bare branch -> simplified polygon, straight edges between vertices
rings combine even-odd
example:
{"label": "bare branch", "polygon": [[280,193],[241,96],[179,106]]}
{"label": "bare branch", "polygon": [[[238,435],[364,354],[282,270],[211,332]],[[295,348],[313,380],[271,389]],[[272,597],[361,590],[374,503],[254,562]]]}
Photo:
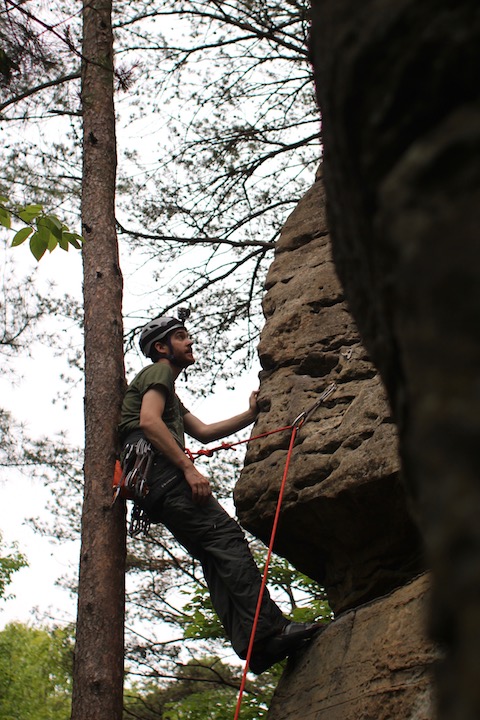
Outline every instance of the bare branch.
{"label": "bare branch", "polygon": [[21,93],[0,104],[0,112],[2,112],[5,108],[50,87],[58,86],[81,77],[81,72],[80,69],[67,75],[64,75],[28,89]]}
{"label": "bare branch", "polygon": [[148,233],[126,229],[117,219],[117,227],[120,233],[128,235],[132,237],[159,241],[160,242],[169,242],[187,245],[220,245],[224,244],[234,247],[258,247],[267,249],[274,249],[275,243],[270,241],[252,240],[238,240],[238,241],[220,237],[210,237],[188,238],[176,236],[169,236],[153,233]]}

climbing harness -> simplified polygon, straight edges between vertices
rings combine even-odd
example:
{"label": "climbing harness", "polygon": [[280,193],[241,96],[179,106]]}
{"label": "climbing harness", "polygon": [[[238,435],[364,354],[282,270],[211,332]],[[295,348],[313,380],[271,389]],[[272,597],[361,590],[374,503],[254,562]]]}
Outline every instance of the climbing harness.
{"label": "climbing harness", "polygon": [[134,502],[131,514],[129,529],[129,533],[132,538],[143,531],[147,535],[150,526],[150,522],[146,514],[139,505],[137,501],[144,498],[149,492],[147,481],[148,475],[154,459],[155,453],[150,443],[142,437],[137,442],[126,444],[122,455],[121,462],[117,462],[114,477],[112,506],[119,497]]}
{"label": "climbing harness", "polygon": [[265,564],[252,629],[239,691],[235,713],[234,720],[238,720],[251,656],[260,612],[264,593],[266,585],[268,572],[275,539],[286,482],[292,454],[297,434],[299,430],[316,409],[336,390],[336,384],[332,382],[319,397],[315,404],[308,409],[297,416],[290,427],[291,431],[290,441],[278,497],[276,510]]}

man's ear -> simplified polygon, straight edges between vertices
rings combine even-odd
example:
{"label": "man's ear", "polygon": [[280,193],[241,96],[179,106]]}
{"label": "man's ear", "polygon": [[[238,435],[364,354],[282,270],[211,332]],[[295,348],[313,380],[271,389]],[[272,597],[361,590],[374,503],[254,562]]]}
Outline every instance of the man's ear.
{"label": "man's ear", "polygon": [[159,341],[158,341],[154,343],[154,347],[157,352],[165,354],[169,354],[170,350],[168,345]]}

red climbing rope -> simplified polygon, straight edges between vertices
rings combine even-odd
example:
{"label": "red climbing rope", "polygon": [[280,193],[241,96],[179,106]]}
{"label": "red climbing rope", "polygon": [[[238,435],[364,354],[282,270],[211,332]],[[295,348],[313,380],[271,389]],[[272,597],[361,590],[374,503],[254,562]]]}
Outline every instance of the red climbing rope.
{"label": "red climbing rope", "polygon": [[290,426],[292,430],[283,476],[278,497],[276,511],[272,529],[268,551],[263,573],[261,585],[258,598],[245,664],[238,696],[234,720],[238,720],[239,715],[251,656],[262,602],[267,580],[268,571],[276,533],[286,480],[295,441],[298,430],[303,422],[299,422]]}
{"label": "red climbing rope", "polygon": [[239,441],[231,442],[224,442],[217,446],[210,448],[203,448],[193,452],[186,448],[185,452],[192,461],[201,456],[208,457],[212,457],[214,453],[221,450],[230,449],[238,445],[246,443],[269,436],[270,435],[292,429],[293,425],[288,425],[247,438]]}
{"label": "red climbing rope", "polygon": [[[288,429],[292,430],[282,479],[279,492],[274,520],[265,564],[253,623],[240,687],[235,711],[234,720],[238,720],[251,656],[262,602],[267,580],[269,566],[274,544],[287,477],[296,437],[299,430],[314,411],[326,398],[336,390],[336,384],[332,382],[319,397],[315,404],[307,410],[303,412],[293,421],[292,425],[272,431],[266,435]],[[252,440],[257,438],[251,437]]]}

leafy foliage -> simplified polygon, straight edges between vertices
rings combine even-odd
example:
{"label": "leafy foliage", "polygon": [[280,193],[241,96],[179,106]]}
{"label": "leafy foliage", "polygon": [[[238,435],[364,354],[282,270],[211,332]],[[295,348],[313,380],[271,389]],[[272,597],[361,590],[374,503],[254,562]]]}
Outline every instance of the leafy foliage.
{"label": "leafy foliage", "polygon": [[6,590],[11,581],[12,575],[20,569],[27,566],[28,564],[26,557],[14,546],[9,554],[5,555],[5,550],[3,547],[3,539],[0,531],[0,547],[2,550],[2,555],[0,558],[0,599],[5,598],[6,596]]}
{"label": "leafy foliage", "polygon": [[[192,374],[203,374],[205,391],[253,361],[261,323],[260,293],[281,225],[313,178],[320,154],[320,133],[307,47],[309,16],[309,0],[281,3],[276,0],[230,0],[226,3],[208,0],[121,0],[115,3],[116,63],[119,169],[117,222],[124,260],[127,348],[134,345],[139,327],[152,316],[189,302],[195,314],[192,329],[200,346],[209,350]],[[68,0],[53,0],[46,14],[38,0],[6,4],[5,14],[9,22],[27,26],[28,36],[43,47],[43,53],[27,49],[7,88],[10,93],[0,107],[0,118],[7,140],[3,148],[0,184],[22,203],[36,188],[37,202],[52,208],[54,201],[62,218],[78,218],[80,182],[81,124],[79,104],[80,24],[76,7]]]}
{"label": "leafy foliage", "polygon": [[[143,688],[134,688],[126,692],[125,705],[125,720],[133,716],[139,720],[151,720],[160,717],[170,720],[230,720],[234,714],[240,680],[240,669],[226,665],[217,657],[207,655],[190,661],[177,671],[170,682],[163,681],[159,684],[151,683]],[[269,701],[274,689],[274,679],[271,675],[266,682],[262,677],[248,682],[242,705],[242,719],[255,720],[265,717]]]}
{"label": "leafy foliage", "polygon": [[30,237],[29,245],[32,253],[37,261],[41,259],[46,251],[52,252],[57,246],[67,252],[70,246],[80,249],[84,238],[76,233],[72,233],[67,226],[58,219],[55,215],[46,213],[40,204],[31,204],[23,206],[8,207],[8,199],[0,196],[0,225],[11,230],[12,217],[20,220],[28,224],[15,232],[11,245],[15,247],[21,245]]}
{"label": "leafy foliage", "polygon": [[34,628],[16,623],[8,624],[0,634],[0,720],[68,720],[70,713],[71,675],[73,656],[73,643],[71,635],[71,628],[59,629]]}

